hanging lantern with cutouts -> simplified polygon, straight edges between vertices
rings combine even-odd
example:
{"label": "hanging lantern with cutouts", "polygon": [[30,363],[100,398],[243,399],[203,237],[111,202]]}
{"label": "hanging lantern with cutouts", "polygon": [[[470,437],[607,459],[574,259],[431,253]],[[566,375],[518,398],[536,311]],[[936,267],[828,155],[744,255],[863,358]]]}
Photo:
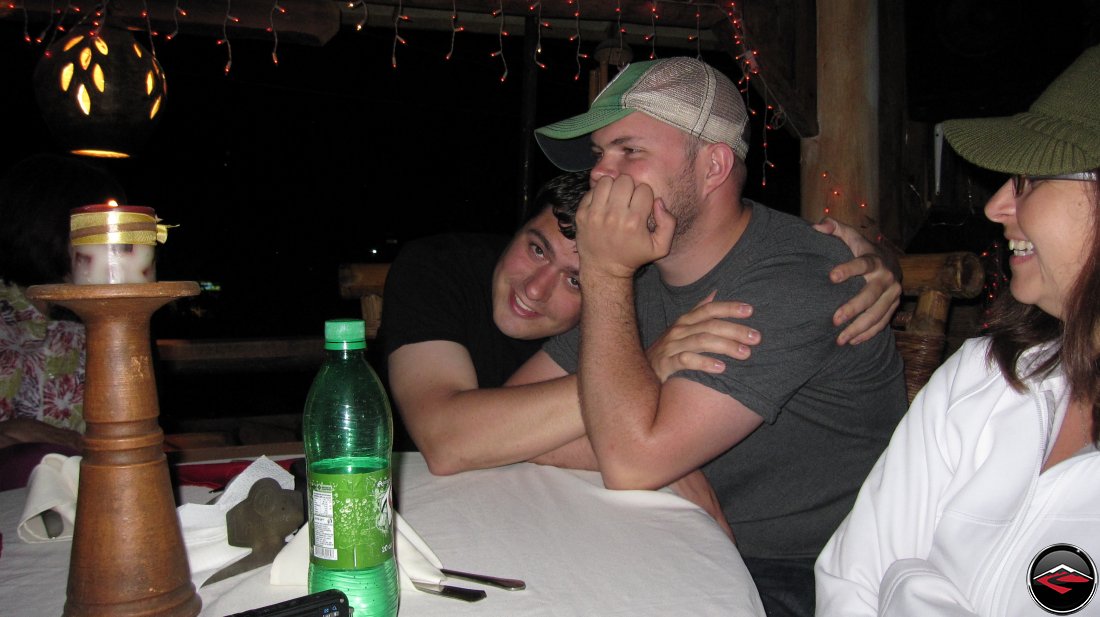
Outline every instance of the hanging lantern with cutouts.
{"label": "hanging lantern with cutouts", "polygon": [[144,145],[161,116],[166,96],[166,85],[164,75],[156,58],[136,41],[130,31],[104,25],[74,28],[69,36],[49,46],[33,73],[36,98],[47,125],[55,138],[65,150],[81,155],[123,158],[133,155]]}

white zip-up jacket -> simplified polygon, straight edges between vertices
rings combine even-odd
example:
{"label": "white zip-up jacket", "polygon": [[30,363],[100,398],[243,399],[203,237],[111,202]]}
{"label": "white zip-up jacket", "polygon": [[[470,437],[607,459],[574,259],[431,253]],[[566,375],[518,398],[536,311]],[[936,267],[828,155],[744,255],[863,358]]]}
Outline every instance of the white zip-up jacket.
{"label": "white zip-up jacket", "polygon": [[[1100,558],[1100,454],[1094,449],[1070,458],[1040,474],[1041,467],[1068,405],[1067,385],[1060,372],[1029,383],[1025,394],[1012,390],[995,365],[987,361],[988,339],[970,339],[936,371],[896,430],[889,445],[868,476],[851,511],[824,548],[815,566],[818,617],[876,615],[948,616],[1008,616],[1049,615],[1030,594],[1031,564],[1038,553],[1055,544],[1069,544],[1084,550],[1096,564]],[[1100,599],[1095,598],[1075,615],[1100,615]],[[1034,362],[1043,351],[1032,349],[1020,362]]]}

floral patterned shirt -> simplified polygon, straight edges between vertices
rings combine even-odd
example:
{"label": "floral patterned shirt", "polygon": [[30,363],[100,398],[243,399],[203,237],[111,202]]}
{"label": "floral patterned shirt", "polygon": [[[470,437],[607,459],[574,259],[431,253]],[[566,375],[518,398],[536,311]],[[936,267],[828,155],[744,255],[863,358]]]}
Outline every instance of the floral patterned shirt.
{"label": "floral patterned shirt", "polygon": [[85,374],[85,354],[86,338],[84,326],[80,322],[50,319],[37,310],[17,286],[0,282],[0,419],[33,418],[58,427],[84,432],[83,402]]}

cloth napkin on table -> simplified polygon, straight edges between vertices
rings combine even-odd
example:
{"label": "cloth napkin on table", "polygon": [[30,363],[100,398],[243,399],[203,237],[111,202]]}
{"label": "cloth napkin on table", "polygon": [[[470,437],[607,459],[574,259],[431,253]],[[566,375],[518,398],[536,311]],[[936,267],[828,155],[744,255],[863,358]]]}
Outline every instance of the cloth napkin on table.
{"label": "cloth napkin on table", "polygon": [[[445,577],[440,571],[442,563],[427,544],[407,522],[395,511],[394,516],[394,531],[397,561],[401,586],[405,590],[415,591],[412,580],[440,585]],[[309,528],[307,523],[297,532],[295,536],[274,560],[271,570],[270,581],[272,585],[307,585],[309,558],[308,538]]]}
{"label": "cloth napkin on table", "polygon": [[[187,503],[177,509],[182,533],[194,584],[198,587],[220,569],[248,555],[252,549],[232,546],[228,543],[226,512],[246,498],[253,484],[261,478],[274,478],[283,489],[293,490],[295,478],[279,464],[261,456],[228,482],[223,493],[214,504],[206,505]],[[20,538],[29,543],[72,539],[76,513],[79,478],[80,456],[69,457],[58,454],[47,454],[39,465],[33,469],[28,480],[28,493],[17,531]],[[41,513],[47,510],[53,510],[58,513],[63,524],[62,532],[54,538],[49,537]]]}
{"label": "cloth napkin on table", "polygon": [[228,543],[228,531],[225,513],[247,498],[253,484],[263,478],[274,478],[282,489],[294,489],[294,477],[279,464],[265,457],[260,457],[233,478],[226,486],[224,491],[215,503],[206,505],[189,503],[181,505],[177,510],[194,584],[198,587],[222,568],[247,556],[253,549],[233,546]]}
{"label": "cloth napkin on table", "polygon": [[[52,453],[44,456],[42,460],[32,471],[29,477],[27,497],[17,530],[18,535],[24,542],[33,543],[72,539],[75,521],[80,462],[81,456],[68,456]],[[52,510],[60,516],[63,528],[60,534],[52,538],[48,534],[41,514],[48,510]]]}

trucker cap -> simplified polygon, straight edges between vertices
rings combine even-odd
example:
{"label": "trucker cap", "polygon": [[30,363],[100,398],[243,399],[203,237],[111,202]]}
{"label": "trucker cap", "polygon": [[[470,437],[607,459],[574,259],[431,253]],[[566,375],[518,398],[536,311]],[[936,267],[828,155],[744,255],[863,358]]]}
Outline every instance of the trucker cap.
{"label": "trucker cap", "polygon": [[637,110],[708,142],[728,144],[741,159],[745,159],[748,149],[748,115],[744,103],[732,81],[714,68],[699,60],[688,57],[672,58],[634,63],[623,68],[595,99],[587,112],[537,129],[536,140],[551,162],[565,171],[578,171],[592,168],[595,162],[589,138],[591,133],[623,118]]}

